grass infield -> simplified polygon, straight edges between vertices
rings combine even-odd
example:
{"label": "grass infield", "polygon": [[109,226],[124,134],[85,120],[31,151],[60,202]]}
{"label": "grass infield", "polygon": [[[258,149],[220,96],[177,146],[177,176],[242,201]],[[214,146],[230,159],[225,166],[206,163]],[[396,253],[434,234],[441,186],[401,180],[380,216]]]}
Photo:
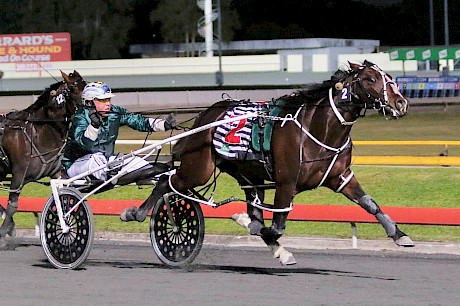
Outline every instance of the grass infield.
{"label": "grass infield", "polygon": [[[365,166],[354,165],[353,169],[363,188],[382,206],[443,207],[460,207],[460,168],[439,166],[431,167]],[[369,114],[354,125],[351,135],[353,140],[366,141],[396,140],[439,141],[458,141],[460,128],[459,112],[437,112],[425,113],[413,113],[399,120],[386,120],[376,114]],[[436,142],[436,145],[377,145],[354,146],[354,156],[379,155],[436,156],[446,147]],[[350,238],[351,234],[350,224],[344,223],[333,223],[288,221],[286,235],[293,236],[329,237]],[[401,225],[400,228],[415,240],[434,241],[460,241],[460,227],[452,226],[433,226]],[[324,188],[318,188],[317,190],[307,191],[296,196],[294,203],[303,204],[332,204],[355,205],[341,195]],[[149,232],[149,222],[137,223],[122,223],[118,217],[95,216],[95,223],[97,231]],[[94,196],[94,198],[119,199],[145,199],[151,192],[151,187],[139,188],[135,186],[126,186]],[[229,220],[215,219],[206,219],[206,234],[224,234],[247,235],[246,231]],[[216,200],[223,199],[233,196],[243,199],[243,194],[234,180],[225,175],[220,176],[215,193]],[[386,239],[384,229],[378,224],[358,224],[359,237],[366,239]],[[26,185],[21,196],[38,197],[48,197],[51,193],[50,188],[36,183]],[[15,219],[18,228],[33,228],[34,224],[33,214],[28,213],[17,213]],[[123,128],[118,139],[144,139],[147,135]],[[448,146],[449,156],[460,156],[460,145]],[[151,134],[149,139],[158,139],[169,137],[170,133]],[[116,148],[121,152],[127,152],[137,147],[121,146]],[[268,203],[273,196],[269,192],[267,198]],[[8,195],[3,190],[0,195]]]}

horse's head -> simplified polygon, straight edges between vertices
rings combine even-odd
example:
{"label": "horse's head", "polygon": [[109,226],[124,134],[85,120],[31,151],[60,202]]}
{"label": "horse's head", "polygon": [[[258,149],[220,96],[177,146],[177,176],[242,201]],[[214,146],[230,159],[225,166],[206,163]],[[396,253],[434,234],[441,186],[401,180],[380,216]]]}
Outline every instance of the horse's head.
{"label": "horse's head", "polygon": [[366,108],[372,108],[376,109],[385,116],[388,116],[394,119],[404,116],[408,110],[408,100],[403,96],[395,82],[390,75],[385,72],[376,65],[366,60],[363,64],[359,64],[349,63],[350,69],[343,85],[349,85],[350,93],[356,104],[361,104]]}
{"label": "horse's head", "polygon": [[66,102],[70,104],[69,106],[74,109],[74,111],[82,106],[82,101],[81,94],[86,84],[86,82],[77,71],[74,70],[71,74],[67,74],[61,71],[61,74],[64,80],[59,88],[64,92],[66,98]]}
{"label": "horse's head", "polygon": [[82,105],[81,94],[86,83],[77,71],[74,70],[71,74],[67,74],[61,71],[61,73],[63,80],[53,84],[46,88],[34,103],[22,111],[17,111],[11,112],[7,115],[8,119],[25,121],[30,120],[40,121],[41,120],[62,120],[67,121],[76,111]]}
{"label": "horse's head", "polygon": [[26,116],[27,120],[31,118],[38,120],[44,116],[49,119],[57,120],[62,119],[66,121],[71,118],[78,108],[82,106],[81,94],[86,83],[79,73],[75,69],[72,73],[68,74],[61,71],[61,73],[63,80],[53,84],[42,93],[35,103],[30,106],[23,112],[17,115],[19,117],[17,118]]}

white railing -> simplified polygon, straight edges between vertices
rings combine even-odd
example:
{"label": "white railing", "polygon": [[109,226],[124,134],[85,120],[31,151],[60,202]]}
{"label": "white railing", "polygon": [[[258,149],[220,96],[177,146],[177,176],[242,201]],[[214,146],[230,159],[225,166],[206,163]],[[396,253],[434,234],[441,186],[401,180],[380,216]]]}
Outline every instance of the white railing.
{"label": "white railing", "polygon": [[[61,80],[61,70],[66,72],[76,70],[82,75],[86,77],[101,76],[118,76],[151,75],[188,74],[215,73],[219,68],[219,57],[180,57],[178,58],[155,58],[99,60],[76,61],[48,62],[44,70],[40,65],[32,65],[29,70],[23,68],[19,69],[14,63],[0,63],[0,70],[4,73],[2,79],[39,78],[45,77],[50,78],[50,74],[56,78]],[[281,71],[281,62],[280,55],[276,54],[262,55],[222,56],[222,69],[226,72],[258,72]]]}

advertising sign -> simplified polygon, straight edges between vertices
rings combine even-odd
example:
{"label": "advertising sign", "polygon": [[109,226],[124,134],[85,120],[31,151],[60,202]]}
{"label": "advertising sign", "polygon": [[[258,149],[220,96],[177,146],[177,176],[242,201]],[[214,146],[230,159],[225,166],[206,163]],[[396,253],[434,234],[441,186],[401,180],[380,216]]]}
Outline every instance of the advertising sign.
{"label": "advertising sign", "polygon": [[71,61],[71,44],[70,33],[63,33],[42,33],[20,34],[10,34],[0,35],[0,63],[16,63],[17,69],[21,71],[21,66],[24,66],[24,70],[28,70],[38,63],[43,63],[57,61]]}
{"label": "advertising sign", "polygon": [[390,55],[390,60],[415,60],[419,61],[434,60],[446,60],[451,59],[456,60],[460,59],[460,47],[429,47],[425,48],[404,48],[392,49],[387,51]]}
{"label": "advertising sign", "polygon": [[401,90],[402,93],[409,98],[422,98],[445,97],[453,97],[460,96],[460,77],[452,76],[429,77],[405,76],[403,77],[397,77],[396,81]]}

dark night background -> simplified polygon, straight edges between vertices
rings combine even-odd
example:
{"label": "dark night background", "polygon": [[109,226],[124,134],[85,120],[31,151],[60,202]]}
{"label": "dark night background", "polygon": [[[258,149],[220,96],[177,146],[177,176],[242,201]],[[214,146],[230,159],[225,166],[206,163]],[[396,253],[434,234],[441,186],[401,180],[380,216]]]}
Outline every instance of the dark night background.
{"label": "dark night background", "polygon": [[[221,0],[232,12],[223,10],[222,19],[224,24],[233,23],[231,35],[223,36],[224,41],[268,39],[320,38],[372,39],[380,41],[380,46],[417,46],[430,45],[430,29],[429,0],[343,0],[339,1],[323,0]],[[73,2],[50,0],[45,1],[29,0],[25,1],[1,0],[0,5],[0,12],[2,19],[0,26],[0,34],[56,32],[70,32],[72,39],[72,56],[74,60],[112,58],[130,58],[129,46],[133,44],[145,44],[169,42],[185,42],[181,35],[181,28],[172,24],[169,29],[162,28],[162,20],[180,22],[185,18],[179,14],[204,14],[196,6],[196,0],[136,0],[114,1],[98,0]],[[460,17],[460,0],[449,0],[449,45],[460,44]],[[434,0],[434,45],[444,45],[444,0]],[[193,18],[187,28],[195,36],[197,22]],[[193,8],[194,13],[184,7],[184,3]],[[202,37],[196,36],[196,41],[203,41]],[[162,9],[166,6],[172,10]]]}

